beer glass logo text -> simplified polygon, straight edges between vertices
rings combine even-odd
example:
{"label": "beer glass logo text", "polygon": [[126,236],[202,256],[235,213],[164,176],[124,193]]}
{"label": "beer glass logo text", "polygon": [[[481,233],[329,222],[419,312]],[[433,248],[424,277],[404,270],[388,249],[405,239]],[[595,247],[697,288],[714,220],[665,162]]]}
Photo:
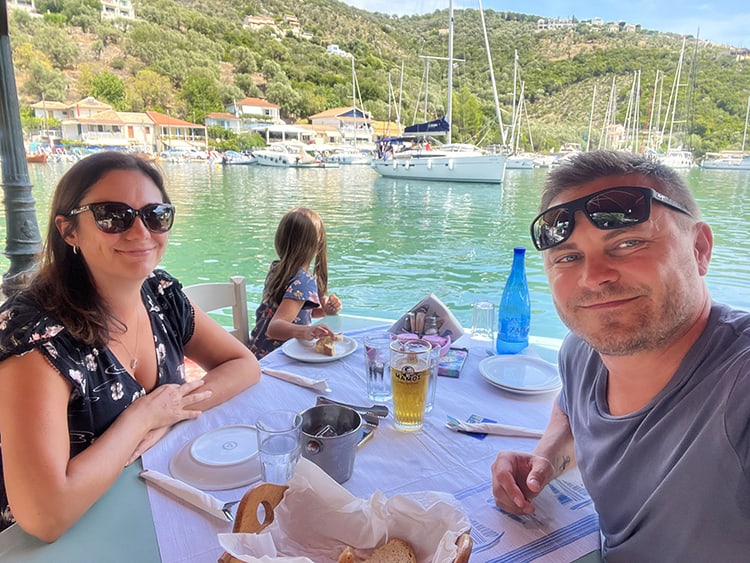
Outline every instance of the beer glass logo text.
{"label": "beer glass logo text", "polygon": [[420,381],[421,375],[415,371],[412,366],[406,365],[402,369],[394,374],[396,378],[400,381],[407,383],[414,383]]}

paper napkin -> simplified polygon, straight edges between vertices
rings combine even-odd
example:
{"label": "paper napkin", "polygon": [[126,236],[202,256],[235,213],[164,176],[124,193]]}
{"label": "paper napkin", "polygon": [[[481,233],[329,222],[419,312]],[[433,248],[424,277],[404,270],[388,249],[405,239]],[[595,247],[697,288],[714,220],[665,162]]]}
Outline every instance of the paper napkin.
{"label": "paper napkin", "polygon": [[139,474],[142,478],[159,488],[188,503],[226,522],[233,520],[223,510],[224,502],[188,484],[151,469],[144,469]]}
{"label": "paper napkin", "polygon": [[540,438],[544,431],[534,429],[497,423],[486,422],[474,423],[466,422],[451,418],[446,424],[447,427],[455,431],[499,435],[511,437],[517,437]]}
{"label": "paper napkin", "polygon": [[294,384],[324,392],[331,392],[326,379],[313,379],[297,374],[282,370],[270,368],[264,366],[261,368],[262,372],[268,375]]}

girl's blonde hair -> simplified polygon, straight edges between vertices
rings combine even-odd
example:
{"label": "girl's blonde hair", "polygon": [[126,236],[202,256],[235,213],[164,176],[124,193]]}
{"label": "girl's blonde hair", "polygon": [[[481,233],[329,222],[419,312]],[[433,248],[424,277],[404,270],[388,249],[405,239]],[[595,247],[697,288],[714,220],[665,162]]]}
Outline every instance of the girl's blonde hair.
{"label": "girl's blonde hair", "polygon": [[262,301],[278,307],[289,283],[295,276],[299,270],[304,268],[314,261],[313,275],[316,279],[319,297],[323,297],[327,291],[328,274],[327,267],[327,246],[325,228],[319,214],[309,209],[300,207],[290,210],[280,220],[275,236],[275,248],[279,259],[272,264],[266,282]]}

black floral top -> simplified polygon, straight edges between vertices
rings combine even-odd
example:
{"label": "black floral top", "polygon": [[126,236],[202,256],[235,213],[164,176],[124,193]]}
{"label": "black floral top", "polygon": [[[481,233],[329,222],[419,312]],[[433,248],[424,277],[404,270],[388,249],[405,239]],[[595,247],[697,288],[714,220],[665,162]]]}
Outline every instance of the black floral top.
{"label": "black floral top", "polygon": [[[20,294],[0,306],[0,361],[38,349],[49,362],[72,387],[68,407],[68,421],[71,458],[93,443],[132,402],[145,395],[146,391],[126,370],[109,349],[84,345],[73,339],[61,324],[40,311],[29,299]],[[158,368],[157,385],[185,382],[184,345],[192,338],[194,327],[194,312],[190,303],[181,290],[181,284],[166,272],[156,269],[142,286],[141,295],[148,312],[154,337]],[[14,521],[7,502],[4,481],[0,478],[0,531]],[[2,462],[0,457],[0,477],[2,474]],[[24,376],[33,377],[33,372]]]}

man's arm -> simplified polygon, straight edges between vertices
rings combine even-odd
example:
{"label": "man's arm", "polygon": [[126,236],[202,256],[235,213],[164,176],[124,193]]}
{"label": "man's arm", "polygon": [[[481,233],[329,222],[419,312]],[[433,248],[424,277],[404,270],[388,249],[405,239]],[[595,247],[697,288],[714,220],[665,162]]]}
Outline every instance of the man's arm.
{"label": "man's arm", "polygon": [[573,438],[567,416],[555,401],[547,428],[532,454],[509,451],[503,451],[499,453],[492,467],[493,494],[497,505],[505,511],[517,514],[532,514],[535,508],[531,502],[550,481],[575,465]]}

